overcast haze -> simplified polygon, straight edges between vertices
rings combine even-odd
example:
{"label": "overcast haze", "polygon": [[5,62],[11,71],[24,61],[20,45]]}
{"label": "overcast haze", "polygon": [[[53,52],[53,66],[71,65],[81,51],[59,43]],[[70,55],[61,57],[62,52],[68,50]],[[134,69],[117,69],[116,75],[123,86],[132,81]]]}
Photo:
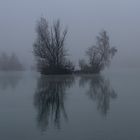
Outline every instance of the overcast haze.
{"label": "overcast haze", "polygon": [[140,48],[140,14],[140,0],[0,0],[0,52],[5,51],[9,53],[12,52],[16,52],[22,61],[28,65],[31,65],[33,61],[32,46],[36,36],[35,29],[36,23],[38,19],[42,16],[46,18],[51,23],[55,20],[59,18],[64,26],[68,27],[68,33],[66,45],[69,51],[70,56],[77,66],[78,63],[78,59],[85,57],[84,51],[95,42],[95,38],[102,29],[107,30],[109,34],[111,43],[112,45],[117,47],[118,52],[114,58],[112,67],[117,67],[121,68],[128,67],[140,67],[140,54],[139,56]]}

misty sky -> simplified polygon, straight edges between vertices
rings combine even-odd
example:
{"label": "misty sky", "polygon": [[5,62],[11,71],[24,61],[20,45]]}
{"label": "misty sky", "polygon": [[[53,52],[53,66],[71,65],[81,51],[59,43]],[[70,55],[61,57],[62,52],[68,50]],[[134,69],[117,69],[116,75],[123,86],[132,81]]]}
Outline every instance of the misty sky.
{"label": "misty sky", "polygon": [[66,45],[69,51],[70,57],[77,65],[79,57],[84,59],[85,55],[84,51],[95,42],[95,38],[102,29],[107,30],[110,36],[111,44],[117,47],[118,52],[114,58],[112,67],[140,67],[140,54],[140,15],[140,0],[0,0],[0,52],[5,51],[9,53],[12,52],[16,52],[22,61],[27,63],[29,65],[33,62],[32,45],[35,39],[35,31],[36,21],[42,16],[48,19],[48,21],[52,23],[55,20],[59,18],[64,26],[68,27],[68,33]]}

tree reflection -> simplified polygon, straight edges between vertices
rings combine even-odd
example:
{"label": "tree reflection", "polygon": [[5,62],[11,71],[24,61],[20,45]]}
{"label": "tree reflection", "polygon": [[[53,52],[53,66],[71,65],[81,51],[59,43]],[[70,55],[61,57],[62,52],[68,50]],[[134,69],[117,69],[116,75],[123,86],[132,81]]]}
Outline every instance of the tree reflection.
{"label": "tree reflection", "polygon": [[1,73],[0,76],[0,89],[5,90],[8,88],[11,88],[15,89],[19,82],[22,78],[22,73]]}
{"label": "tree reflection", "polygon": [[79,82],[80,86],[85,86],[85,84],[89,84],[89,88],[87,92],[87,95],[93,100],[97,102],[97,108],[102,114],[106,116],[110,108],[110,101],[111,99],[115,99],[117,97],[117,93],[114,90],[110,85],[110,84],[109,80],[105,79],[104,77],[99,75],[94,75],[96,76],[83,76],[81,77]]}
{"label": "tree reflection", "polygon": [[55,127],[60,128],[60,121],[62,118],[67,119],[67,115],[65,110],[65,106],[64,102],[66,97],[65,97],[67,89],[71,87],[74,81],[74,77],[72,76],[46,76],[48,77],[43,76],[38,79],[38,83],[34,98],[34,104],[38,112],[37,120],[38,122],[38,126],[42,129],[40,130],[45,131],[48,127],[51,122]]}

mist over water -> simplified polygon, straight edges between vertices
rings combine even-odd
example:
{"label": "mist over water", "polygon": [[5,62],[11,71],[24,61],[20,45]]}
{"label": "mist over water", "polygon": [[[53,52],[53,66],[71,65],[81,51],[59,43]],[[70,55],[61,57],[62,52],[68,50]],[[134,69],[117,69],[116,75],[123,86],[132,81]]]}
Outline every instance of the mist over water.
{"label": "mist over water", "polygon": [[69,29],[66,46],[69,51],[69,56],[75,63],[75,65],[78,65],[78,60],[85,55],[85,50],[93,44],[95,43],[95,38],[99,32],[103,29],[107,30],[110,36],[110,40],[112,45],[117,47],[118,53],[115,58],[111,66],[116,69],[125,68],[139,68],[140,64],[138,60],[139,60],[140,45],[139,40],[139,32],[140,34],[139,26],[140,22],[139,15],[139,6],[140,2],[137,0],[120,0],[116,1],[106,0],[108,1],[90,0],[83,1],[77,0],[73,0],[69,1],[61,0],[57,1],[43,0],[39,1],[35,0],[26,1],[28,0],[21,1],[15,0],[11,1],[7,1],[1,0],[0,5],[0,15],[1,19],[0,24],[0,52],[4,51],[8,53],[15,52],[23,63],[30,67],[30,65],[34,64],[34,58],[32,52],[32,47],[35,37],[35,26],[38,19],[42,16],[46,18],[51,23],[52,23],[59,18],[65,26]]}
{"label": "mist over water", "polygon": [[[139,39],[140,31],[140,20],[139,16],[140,10],[140,1],[136,0],[116,0],[118,1],[108,0],[104,1],[98,0],[61,0],[57,1],[53,0],[14,0],[10,1],[6,0],[0,0],[0,140],[7,140],[70,140],[136,140],[140,139],[140,108],[139,110],[140,102],[140,78],[139,74],[140,66],[140,43]],[[41,56],[38,48],[35,46],[47,46],[46,50],[52,47],[53,54],[43,50]],[[41,39],[43,32],[48,40],[44,43]],[[46,30],[39,31],[49,26],[49,32],[46,36]],[[94,57],[88,62],[89,58],[92,58],[93,54],[90,50],[95,49]],[[106,45],[100,45],[105,38],[107,41]],[[95,72],[101,74],[91,74],[94,67]],[[101,53],[103,47],[106,47],[103,55]],[[103,56],[104,60],[97,62]],[[81,72],[80,69],[79,60],[81,60]],[[40,66],[43,71],[38,71]],[[89,56],[86,55],[87,49]],[[51,75],[41,75],[40,73],[45,74]],[[58,52],[61,52],[60,58]],[[66,53],[63,49],[67,49]],[[67,73],[71,75],[63,75]],[[44,57],[44,52],[47,54]],[[113,53],[116,53],[114,57]]]}
{"label": "mist over water", "polygon": [[118,73],[111,75],[94,75],[72,76],[41,76],[37,73],[13,72],[9,72],[8,74],[0,73],[0,109],[1,113],[0,120],[1,125],[0,128],[0,138],[5,140],[12,139],[32,139],[36,140],[39,139],[43,140],[48,139],[52,140],[57,139],[82,139],[80,140],[89,139],[98,139],[96,140],[105,139],[118,139],[122,140],[127,139],[136,139],[140,137],[139,132],[140,126],[139,122],[140,122],[139,102],[140,96],[138,91],[140,90],[139,87],[140,77],[136,74],[131,71],[126,73]]}

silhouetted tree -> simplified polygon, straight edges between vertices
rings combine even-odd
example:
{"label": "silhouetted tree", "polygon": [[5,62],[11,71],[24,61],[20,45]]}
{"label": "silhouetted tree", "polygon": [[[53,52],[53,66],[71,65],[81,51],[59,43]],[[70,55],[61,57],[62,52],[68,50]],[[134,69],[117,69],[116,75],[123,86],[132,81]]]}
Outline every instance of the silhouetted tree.
{"label": "silhouetted tree", "polygon": [[108,36],[106,31],[102,31],[99,35],[98,37],[97,35],[97,40],[96,45],[92,46],[87,50],[86,54],[88,58],[88,63],[81,66],[81,62],[80,61],[80,65],[79,65],[81,69],[81,71],[85,72],[94,73],[101,73],[99,72],[105,68],[105,67],[110,65],[111,60],[117,51],[118,50],[114,47],[111,47],[110,45],[109,36]]}
{"label": "silhouetted tree", "polygon": [[52,122],[52,124],[58,128],[60,127],[60,122],[62,117],[64,117],[66,119],[67,119],[67,115],[65,109],[65,104],[64,104],[66,92],[67,88],[71,87],[74,81],[74,77],[72,76],[60,76],[62,77],[56,76],[52,76],[46,77],[42,76],[38,81],[38,85],[34,96],[34,104],[37,110],[38,115],[37,116],[38,126],[42,129],[40,130],[45,131],[48,127],[50,123],[51,120]]}
{"label": "silhouetted tree", "polygon": [[95,76],[81,76],[80,83],[79,81],[80,86],[85,86],[85,84],[88,84],[89,86],[89,90],[88,88],[87,94],[90,98],[91,99],[97,102],[97,108],[102,114],[106,116],[110,108],[110,101],[111,99],[115,99],[117,97],[117,93],[114,90],[110,85],[110,84],[109,80],[106,80],[103,76],[97,75],[93,75]]}
{"label": "silhouetted tree", "polygon": [[41,18],[38,23],[36,29],[37,34],[37,38],[34,44],[33,49],[34,55],[35,55],[37,60],[37,64],[39,71],[43,74],[59,74],[72,73],[74,69],[73,63],[66,59],[67,53],[65,47],[65,41],[67,33],[67,29],[62,30],[61,27],[60,22],[58,19],[51,28],[45,18]]}

